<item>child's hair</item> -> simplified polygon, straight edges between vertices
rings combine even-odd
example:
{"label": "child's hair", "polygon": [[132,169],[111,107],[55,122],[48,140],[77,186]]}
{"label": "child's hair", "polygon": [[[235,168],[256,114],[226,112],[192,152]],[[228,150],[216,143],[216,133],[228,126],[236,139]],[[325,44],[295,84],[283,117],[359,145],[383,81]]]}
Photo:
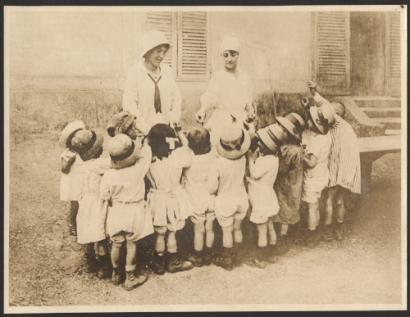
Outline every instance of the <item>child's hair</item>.
{"label": "child's hair", "polygon": [[191,130],[190,130],[187,136],[188,141],[188,145],[194,153],[195,155],[199,155],[209,153],[211,150],[210,136],[209,131],[204,128],[195,128]]}
{"label": "child's hair", "polygon": [[175,132],[169,125],[165,124],[155,124],[150,130],[148,134],[148,141],[152,151],[152,155],[160,159],[168,157],[169,153],[178,146],[178,139]]}

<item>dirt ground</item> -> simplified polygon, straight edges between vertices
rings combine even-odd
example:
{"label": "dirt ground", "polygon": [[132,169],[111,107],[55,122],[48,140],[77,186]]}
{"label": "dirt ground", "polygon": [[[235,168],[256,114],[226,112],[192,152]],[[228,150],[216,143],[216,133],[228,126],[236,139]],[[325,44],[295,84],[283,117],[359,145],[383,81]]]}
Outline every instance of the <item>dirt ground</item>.
{"label": "dirt ground", "polygon": [[59,182],[58,159],[61,149],[56,147],[57,135],[33,134],[23,138],[11,140],[10,163],[9,258],[9,302],[10,306],[91,305],[132,305],[199,304],[203,305],[236,304],[291,304],[400,304],[402,299],[400,191],[400,154],[386,155],[374,164],[371,192],[349,215],[347,238],[342,242],[322,242],[312,250],[298,244],[277,263],[262,269],[241,266],[230,272],[212,265],[173,275],[151,276],[145,285],[130,292],[112,285],[108,280],[100,281],[93,275],[77,271],[79,259],[78,247],[69,237],[66,223],[67,205],[59,200]]}

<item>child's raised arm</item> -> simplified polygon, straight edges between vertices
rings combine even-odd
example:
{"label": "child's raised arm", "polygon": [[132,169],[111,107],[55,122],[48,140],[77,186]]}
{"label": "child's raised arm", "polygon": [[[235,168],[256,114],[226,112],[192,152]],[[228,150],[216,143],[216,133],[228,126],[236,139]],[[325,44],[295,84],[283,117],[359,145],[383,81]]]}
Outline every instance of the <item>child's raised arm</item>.
{"label": "child's raised arm", "polygon": [[61,162],[61,172],[65,173],[63,174],[67,174],[69,173],[71,168],[75,161],[76,157],[76,153],[68,149],[67,149],[61,154],[60,158]]}

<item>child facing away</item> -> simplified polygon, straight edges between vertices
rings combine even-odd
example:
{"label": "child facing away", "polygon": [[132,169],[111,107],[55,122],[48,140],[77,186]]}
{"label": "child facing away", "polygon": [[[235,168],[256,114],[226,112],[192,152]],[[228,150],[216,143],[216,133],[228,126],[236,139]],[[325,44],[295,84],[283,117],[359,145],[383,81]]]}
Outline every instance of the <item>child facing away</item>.
{"label": "child facing away", "polygon": [[334,115],[330,108],[320,108],[312,105],[308,110],[308,128],[302,133],[302,145],[304,149],[304,175],[302,197],[302,201],[307,204],[308,212],[308,224],[306,242],[307,246],[312,247],[316,245],[319,241],[318,227],[320,219],[319,208],[319,201],[322,191],[327,185],[329,181],[329,175],[328,162],[331,143],[331,138],[328,132],[330,124],[334,121]]}
{"label": "child facing away", "polygon": [[277,259],[275,252],[275,248],[277,241],[276,233],[273,224],[273,217],[279,212],[279,206],[276,194],[274,188],[274,184],[277,176],[279,161],[277,156],[280,145],[286,141],[286,135],[282,128],[277,124],[273,124],[268,127],[258,130],[256,134],[257,138],[257,149],[252,149],[247,153],[249,169],[248,186],[248,192],[251,209],[250,221],[256,225],[258,236],[257,248],[248,264],[255,267],[262,268],[266,267],[267,263],[275,263]]}
{"label": "child facing away", "polygon": [[84,162],[80,168],[82,176],[81,193],[79,203],[79,208],[76,221],[77,223],[77,242],[86,246],[87,272],[93,272],[97,270],[97,277],[104,278],[110,276],[111,265],[105,240],[106,239],[104,226],[105,222],[105,213],[99,195],[99,189],[102,176],[108,170],[110,166],[108,158],[99,158],[103,151],[103,137],[97,134],[93,131],[86,131],[89,133],[82,133],[82,140],[86,148],[83,152],[83,156]]}
{"label": "child facing away", "polygon": [[70,202],[70,209],[68,219],[69,235],[76,237],[77,233],[76,219],[79,206],[78,202],[80,198],[81,192],[80,193],[82,179],[81,174],[81,166],[83,162],[81,155],[80,156],[83,146],[80,139],[82,134],[86,129],[84,122],[80,120],[76,120],[67,124],[62,131],[59,140],[59,146],[65,148],[60,157],[61,165],[60,200]]}
{"label": "child facing away", "polygon": [[[316,91],[316,84],[310,80],[308,83],[313,98],[320,107],[331,107],[335,114],[335,120],[329,130],[331,142],[328,165],[329,169],[329,181],[326,199],[326,203],[324,225],[324,239],[328,241],[335,239],[339,240],[343,240],[344,236],[345,198],[348,193],[361,194],[361,188],[360,153],[359,151],[357,136],[349,123],[344,120],[345,108],[341,103],[334,102],[330,103]],[[333,226],[333,217],[335,216],[336,223]],[[334,216],[333,212],[334,207],[336,212]]]}
{"label": "child facing away", "polygon": [[104,207],[106,211],[106,232],[112,241],[111,260],[113,269],[112,274],[112,284],[119,285],[122,281],[121,271],[119,265],[120,254],[122,246],[126,245],[126,261],[125,266],[126,276],[124,287],[127,290],[131,290],[147,281],[147,275],[141,272],[136,272],[136,249],[137,241],[153,233],[153,228],[151,216],[145,207],[145,203],[144,199],[145,189],[144,177],[148,171],[152,157],[150,148],[146,142],[140,140],[134,141],[128,136],[124,134],[118,134],[109,140],[107,147],[111,158],[111,169],[106,172],[102,179],[100,187],[100,196],[104,203]]}
{"label": "child facing away", "polygon": [[[211,264],[213,246],[215,237],[213,227],[215,218],[214,207],[215,196],[209,194],[207,186],[210,167],[214,164],[216,157],[215,151],[211,150],[210,133],[205,128],[194,128],[187,134],[188,145],[192,152],[190,166],[184,170],[185,186],[186,191],[192,203],[193,209],[192,215],[190,218],[194,225],[194,253],[189,259],[194,265],[198,267]],[[205,236],[205,244],[204,241],[204,234]]]}
{"label": "child facing away", "polygon": [[214,262],[216,265],[228,270],[232,270],[234,262],[234,241],[235,243],[235,253],[239,253],[242,248],[243,237],[242,233],[241,224],[246,215],[249,205],[245,184],[246,159],[245,155],[250,147],[250,136],[243,126],[233,115],[230,122],[227,122],[225,128],[219,136],[215,146],[219,156],[210,169],[208,181],[210,194],[215,195],[215,214],[218,222],[222,229],[222,238],[223,246],[221,254],[215,258]]}
{"label": "child facing away", "polygon": [[293,231],[288,229],[292,227],[300,221],[300,205],[302,193],[303,177],[303,149],[301,145],[302,134],[305,128],[305,121],[298,113],[291,113],[284,117],[278,117],[276,120],[282,127],[287,134],[288,143],[280,147],[279,156],[279,164],[278,175],[274,186],[278,199],[280,208],[279,212],[274,218],[274,222],[280,224],[279,237],[276,252],[277,255],[281,255],[287,252],[290,246],[288,233]]}
{"label": "child facing away", "polygon": [[190,215],[192,208],[189,198],[181,183],[183,170],[190,165],[190,161],[191,157],[190,150],[186,145],[181,147],[177,132],[167,124],[156,124],[150,130],[148,134],[148,138],[152,151],[152,162],[147,175],[151,186],[148,193],[147,202],[147,208],[152,216],[154,228],[156,236],[153,269],[156,274],[164,274],[166,270],[171,273],[188,270],[193,268],[193,264],[189,261],[182,259],[177,244],[176,233],[185,226],[185,221]]}

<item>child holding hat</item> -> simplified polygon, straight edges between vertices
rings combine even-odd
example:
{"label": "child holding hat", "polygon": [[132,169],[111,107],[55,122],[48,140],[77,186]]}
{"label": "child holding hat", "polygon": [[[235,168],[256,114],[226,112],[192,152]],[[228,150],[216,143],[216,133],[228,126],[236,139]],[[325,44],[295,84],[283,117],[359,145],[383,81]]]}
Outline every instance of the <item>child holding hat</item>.
{"label": "child holding hat", "polygon": [[219,136],[215,146],[219,156],[210,169],[208,181],[210,194],[215,195],[215,214],[218,222],[222,229],[223,249],[221,255],[216,258],[214,263],[228,270],[233,270],[234,254],[233,249],[235,241],[237,252],[241,248],[243,240],[241,224],[246,215],[249,205],[244,179],[246,167],[246,159],[245,155],[249,148],[251,143],[249,134],[244,128],[242,123],[232,116],[231,121],[224,123],[224,129]]}
{"label": "child holding hat", "polygon": [[172,69],[167,65],[162,62],[170,48],[170,44],[163,32],[152,30],[144,34],[141,40],[142,48],[141,56],[143,60],[131,67],[127,76],[125,83],[122,102],[122,107],[124,111],[128,111],[136,116],[137,124],[144,134],[147,134],[150,128],[157,123],[173,124],[180,122],[181,110],[181,98],[179,89],[175,81]]}
{"label": "child holding hat", "polygon": [[105,232],[105,213],[99,195],[99,187],[103,174],[108,170],[110,166],[108,158],[99,158],[103,151],[103,136],[97,135],[94,131],[84,130],[88,133],[82,133],[81,138],[86,147],[83,153],[84,162],[81,167],[82,180],[78,214],[77,215],[77,242],[86,246],[86,255],[88,267],[88,271],[91,272],[98,268],[97,277],[104,278],[110,276],[110,260],[108,254],[107,246],[105,242],[106,237]]}
{"label": "child holding hat", "polygon": [[287,134],[287,144],[282,145],[279,152],[279,165],[278,176],[275,185],[275,189],[278,199],[280,207],[279,213],[274,218],[274,222],[280,224],[280,230],[278,242],[276,250],[276,255],[281,255],[288,251],[289,247],[288,231],[290,226],[292,226],[299,222],[300,218],[300,205],[302,192],[303,178],[303,149],[301,145],[302,134],[305,128],[305,120],[298,113],[291,113],[284,117],[277,117],[276,120],[282,127]]}
{"label": "child holding hat", "polygon": [[[201,106],[199,110],[196,114],[196,120],[201,123],[205,123],[205,127],[211,131],[211,144],[217,143],[217,136],[223,128],[226,121],[230,119],[230,114],[234,115],[238,121],[244,121],[255,118],[255,109],[253,105],[254,99],[254,92],[253,83],[251,79],[245,71],[239,69],[238,64],[240,53],[240,41],[236,37],[226,36],[222,41],[220,48],[220,53],[223,59],[224,67],[220,70],[214,73],[210,81],[207,89],[200,99]],[[214,109],[208,121],[207,111]]]}
{"label": "child holding hat", "polygon": [[[251,260],[248,264],[260,268],[264,268],[268,262],[273,263],[277,260],[273,250],[276,243],[276,234],[273,225],[273,217],[279,212],[279,206],[274,186],[278,170],[279,161],[277,155],[280,147],[286,140],[286,134],[280,126],[275,123],[265,128],[257,130],[256,134],[258,141],[258,146],[256,150],[248,152],[249,175],[248,180],[248,192],[251,209],[250,221],[256,225],[258,234],[257,250]],[[268,250],[268,243],[270,247]]]}
{"label": "child holding hat", "polygon": [[[150,130],[148,134],[148,138],[152,151],[153,159],[147,175],[149,180],[151,187],[148,193],[147,202],[147,208],[152,216],[156,236],[155,249],[155,254],[153,264],[153,270],[158,274],[164,274],[166,269],[171,273],[188,270],[194,267],[192,263],[181,258],[178,248],[176,235],[185,225],[185,221],[190,215],[192,211],[192,206],[189,198],[185,190],[182,186],[181,181],[183,170],[189,166],[191,157],[189,148],[185,146],[180,147],[180,138],[184,139],[182,134],[178,136],[175,131],[168,124],[156,124]],[[168,254],[168,263],[166,263],[166,259],[165,250]]]}
{"label": "child holding hat", "polygon": [[318,227],[320,218],[319,209],[319,201],[323,189],[328,185],[329,179],[329,173],[328,164],[331,142],[331,138],[328,132],[330,126],[334,120],[334,113],[328,108],[310,106],[307,110],[308,118],[307,120],[309,129],[305,130],[302,135],[302,145],[304,148],[304,175],[302,197],[302,201],[306,203],[308,208],[308,227],[306,240],[306,244],[310,247],[315,246],[319,241]]}
{"label": "child holding hat", "polygon": [[81,193],[80,191],[82,178],[81,177],[81,171],[80,167],[83,161],[80,155],[83,145],[79,138],[80,132],[86,129],[84,122],[80,120],[76,120],[67,124],[62,131],[59,140],[59,145],[65,149],[60,157],[61,165],[60,198],[63,201],[70,201],[70,210],[68,219],[69,221],[69,232],[71,236],[77,236],[76,219],[79,207],[78,203]]}
{"label": "child holding hat", "polygon": [[209,171],[216,159],[216,155],[215,151],[211,150],[210,137],[208,130],[201,128],[194,128],[188,132],[187,138],[189,147],[192,151],[191,156],[191,162],[188,168],[184,171],[185,183],[185,188],[187,193],[191,200],[193,206],[191,220],[194,224],[194,254],[188,259],[196,266],[209,265],[212,260],[212,250],[214,242],[214,235],[213,226],[215,218],[214,205],[215,196],[209,194],[207,186]]}
{"label": "child holding hat", "polygon": [[[356,135],[350,124],[343,119],[345,111],[343,104],[335,102],[330,103],[316,91],[316,84],[309,80],[308,86],[314,99],[321,108],[330,107],[335,113],[335,118],[334,123],[330,126],[329,133],[331,137],[331,144],[329,158],[329,181],[326,199],[324,239],[329,241],[333,239],[342,240],[344,236],[345,198],[348,193],[361,194],[360,154]],[[333,226],[333,215],[336,219],[336,223]],[[333,213],[334,206],[336,211],[335,216]]]}
{"label": "child holding hat", "polygon": [[146,142],[134,141],[128,136],[124,134],[118,134],[109,140],[107,146],[111,159],[111,169],[106,172],[102,179],[100,187],[100,194],[107,214],[106,219],[106,232],[112,241],[111,260],[113,269],[112,276],[112,281],[115,285],[119,285],[122,281],[121,272],[119,265],[122,246],[126,245],[126,265],[125,263],[126,277],[124,285],[126,290],[130,290],[144,283],[148,279],[145,274],[136,272],[136,245],[139,240],[153,233],[152,219],[149,213],[145,208],[145,203],[144,199],[145,189],[144,177],[149,169],[152,157],[150,148]]}

